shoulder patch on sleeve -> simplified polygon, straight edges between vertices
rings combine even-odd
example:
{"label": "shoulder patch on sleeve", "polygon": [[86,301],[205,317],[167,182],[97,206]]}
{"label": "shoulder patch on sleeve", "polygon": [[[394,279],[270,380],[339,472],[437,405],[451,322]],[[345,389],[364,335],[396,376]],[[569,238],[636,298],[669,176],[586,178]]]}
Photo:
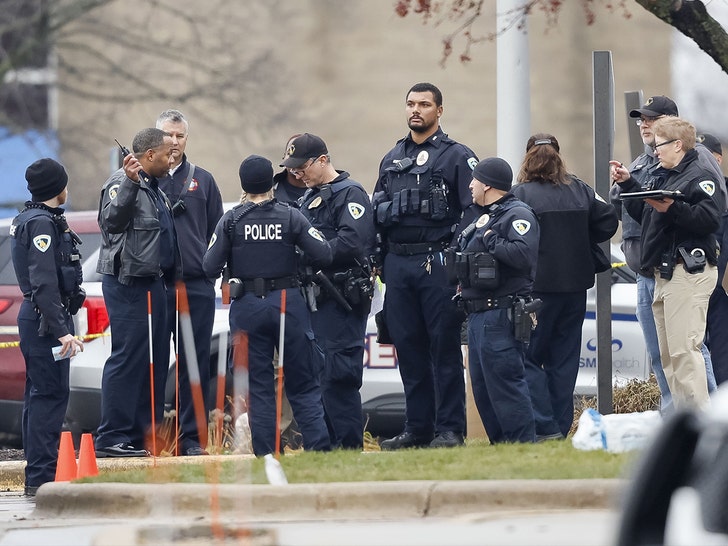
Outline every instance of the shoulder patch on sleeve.
{"label": "shoulder patch on sleeve", "polygon": [[315,239],[321,242],[325,240],[321,232],[319,231],[315,228],[311,226],[308,230],[308,234]]}
{"label": "shoulder patch on sleeve", "polygon": [[214,233],[213,234],[208,245],[208,249],[212,247],[215,243],[217,239],[217,235],[218,234]]}
{"label": "shoulder patch on sleeve", "polygon": [[518,219],[512,222],[512,227],[518,234],[522,236],[526,234],[531,228],[531,224],[528,220]]}
{"label": "shoulder patch on sleeve", "polygon": [[46,252],[50,248],[51,242],[51,236],[46,234],[41,234],[34,237],[32,241],[34,246],[41,252]]}
{"label": "shoulder patch on sleeve", "polygon": [[599,201],[606,203],[606,202],[596,191],[595,193],[595,198]]}
{"label": "shoulder patch on sleeve", "polygon": [[474,157],[470,157],[467,161],[468,166],[473,170],[478,163],[478,160]]}
{"label": "shoulder patch on sleeve", "polygon": [[351,202],[347,204],[347,208],[350,214],[354,220],[357,220],[363,216],[365,212],[364,206],[358,203]]}
{"label": "shoulder patch on sleeve", "polygon": [[113,184],[109,189],[108,191],[109,197],[111,200],[115,199],[118,193],[118,189],[120,185],[121,184]]}
{"label": "shoulder patch on sleeve", "polygon": [[707,195],[712,196],[714,195],[716,187],[715,183],[711,180],[705,180],[698,183],[698,185]]}

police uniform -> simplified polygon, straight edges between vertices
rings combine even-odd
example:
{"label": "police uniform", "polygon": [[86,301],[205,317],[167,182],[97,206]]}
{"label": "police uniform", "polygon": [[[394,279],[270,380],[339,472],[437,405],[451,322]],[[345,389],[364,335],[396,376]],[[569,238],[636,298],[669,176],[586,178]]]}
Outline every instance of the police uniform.
{"label": "police uniform", "polygon": [[[493,443],[506,442],[533,442],[535,438],[534,416],[524,370],[524,336],[514,337],[515,320],[526,322],[517,324],[528,335],[531,323],[524,306],[531,302],[530,294],[535,276],[539,242],[539,226],[533,210],[507,192],[503,197],[482,209],[482,215],[461,233],[458,244],[459,254],[448,253],[448,270],[454,269],[461,289],[459,303],[468,314],[469,369],[474,399],[489,439]],[[505,191],[510,189],[512,173],[507,163],[499,158],[488,158],[477,165],[472,178],[492,187]]]}
{"label": "police uniform", "polygon": [[[203,269],[209,277],[216,278],[227,263],[231,278],[230,328],[232,332],[245,331],[248,337],[249,387],[248,409],[254,453],[259,456],[274,452],[275,445],[276,404],[273,355],[279,339],[282,290],[286,289],[286,318],[284,360],[284,375],[286,392],[303,437],[304,448],[308,450],[329,450],[330,442],[323,414],[319,378],[323,357],[315,342],[310,320],[310,314],[300,289],[297,275],[298,261],[296,247],[318,268],[331,262],[331,249],[319,231],[313,228],[298,210],[271,199],[260,203],[246,202],[225,213],[219,222],[203,261]],[[271,190],[273,173],[270,161],[259,156],[250,156],[241,163],[240,176],[243,189],[250,194],[263,194]]]}
{"label": "police uniform", "polygon": [[[206,170],[189,162],[184,154],[182,161],[175,171],[159,180],[159,187],[168,197],[172,205],[175,229],[180,249],[182,265],[182,275],[190,311],[190,318],[195,346],[201,391],[206,414],[209,409],[210,361],[210,344],[215,313],[215,295],[214,282],[203,273],[202,258],[217,224],[223,213],[222,198],[214,177]],[[199,437],[190,385],[185,350],[179,352],[178,366],[179,382],[179,399],[180,453],[185,454],[194,450],[201,454]],[[167,310],[170,334],[174,336],[178,330],[176,322],[177,295],[173,278],[167,278]],[[180,328],[180,346],[184,346],[183,335]]]}
{"label": "police uniform", "polygon": [[465,430],[465,392],[460,333],[462,318],[450,301],[456,291],[447,285],[442,251],[450,244],[462,212],[473,203],[468,188],[477,159],[469,148],[452,140],[440,128],[425,141],[417,145],[408,133],[382,160],[373,198],[375,221],[385,252],[383,273],[386,286],[384,312],[391,337],[397,350],[398,362],[406,399],[406,422],[404,435],[390,447],[386,441],[382,444],[385,449],[416,445],[428,445],[435,435],[447,434],[459,438],[460,444]]}
{"label": "police uniform", "polygon": [[[648,188],[680,191],[685,198],[673,202],[666,213],[660,213],[640,200],[627,200],[624,204],[631,216],[640,219],[642,229],[641,268],[655,272],[655,294],[652,307],[654,315],[663,368],[676,407],[683,408],[691,406],[704,407],[709,403],[705,362],[700,350],[705,332],[707,307],[710,295],[717,282],[718,245],[715,234],[720,226],[721,215],[725,208],[725,200],[720,188],[724,181],[700,164],[697,149],[691,149],[686,152],[679,164],[669,170],[657,165],[650,173]],[[623,192],[640,191],[641,186],[631,177],[621,185]],[[702,264],[691,264],[693,258],[700,255]]]}
{"label": "police uniform", "polygon": [[68,180],[64,169],[53,160],[43,159],[32,164],[25,173],[34,201],[25,202],[25,207],[11,223],[11,251],[15,272],[23,297],[17,318],[20,340],[20,348],[26,364],[26,379],[22,420],[23,446],[27,463],[25,470],[26,493],[31,494],[42,484],[54,480],[60,435],[69,396],[69,357],[54,361],[53,348],[59,346],[59,338],[74,333],[72,317],[83,302],[80,254],[76,246],[80,241],[67,225],[63,209],[50,207],[43,203],[62,193]]}
{"label": "police uniform", "polygon": [[163,418],[165,385],[169,363],[169,337],[160,334],[167,329],[167,297],[163,276],[175,278],[179,273],[180,262],[169,200],[159,188],[157,178],[140,172],[139,183],[129,179],[123,169],[119,169],[103,185],[99,205],[99,221],[102,239],[96,271],[103,274],[102,287],[111,326],[111,353],[103,367],[101,419],[95,441],[97,457],[145,456],[146,433],[152,424],[150,373],[148,296],[151,296],[152,354],[154,380],[155,424],[160,424]]}
{"label": "police uniform", "polygon": [[289,204],[294,207],[298,207],[298,203],[307,190],[306,186],[302,187],[295,186],[288,181],[288,174],[287,169],[285,169],[274,176],[274,197],[281,203]]}
{"label": "police uniform", "polygon": [[324,287],[320,287],[317,310],[312,316],[313,330],[325,356],[325,365],[322,377],[323,402],[330,435],[334,446],[361,450],[363,443],[363,425],[360,390],[362,384],[364,341],[372,291],[368,258],[375,244],[375,236],[371,205],[368,195],[360,184],[350,179],[347,172],[337,171],[338,175],[333,181],[309,189],[302,199],[301,210],[314,227],[323,233],[333,250],[333,263],[322,271],[332,282],[334,288],[345,298],[351,309],[345,309]]}

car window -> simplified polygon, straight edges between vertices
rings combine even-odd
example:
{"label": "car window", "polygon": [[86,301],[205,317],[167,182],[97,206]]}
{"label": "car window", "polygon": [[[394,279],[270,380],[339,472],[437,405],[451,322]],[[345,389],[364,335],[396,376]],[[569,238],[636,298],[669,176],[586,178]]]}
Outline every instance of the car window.
{"label": "car window", "polygon": [[0,236],[0,284],[5,285],[13,285],[17,284],[17,281],[12,261],[10,238],[8,235]]}

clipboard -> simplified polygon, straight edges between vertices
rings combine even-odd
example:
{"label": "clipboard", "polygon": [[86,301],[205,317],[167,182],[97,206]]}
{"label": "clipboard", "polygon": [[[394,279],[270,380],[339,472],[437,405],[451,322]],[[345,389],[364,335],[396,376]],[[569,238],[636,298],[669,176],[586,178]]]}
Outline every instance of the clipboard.
{"label": "clipboard", "polygon": [[620,199],[644,199],[649,198],[659,200],[666,198],[670,198],[676,200],[684,199],[685,196],[680,191],[674,190],[643,190],[645,191],[620,193]]}

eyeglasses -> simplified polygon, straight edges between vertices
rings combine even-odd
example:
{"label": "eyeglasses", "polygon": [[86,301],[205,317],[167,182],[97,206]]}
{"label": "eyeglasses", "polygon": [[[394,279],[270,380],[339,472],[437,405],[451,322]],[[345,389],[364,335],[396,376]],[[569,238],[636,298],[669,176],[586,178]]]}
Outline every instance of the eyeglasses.
{"label": "eyeglasses", "polygon": [[671,139],[660,143],[656,143],[652,146],[653,150],[653,151],[657,151],[657,148],[677,141],[681,139],[674,138],[676,139]]}
{"label": "eyeglasses", "polygon": [[297,178],[303,176],[306,170],[312,166],[317,158],[319,157],[312,157],[307,160],[307,162],[310,161],[310,163],[304,167],[303,167],[296,169],[289,168],[288,170],[291,174]]}
{"label": "eyeglasses", "polygon": [[639,119],[635,120],[635,122],[637,126],[641,126],[644,124],[650,124],[657,120],[663,117],[664,117],[664,115],[660,115],[660,116],[651,117],[647,116],[641,116]]}

